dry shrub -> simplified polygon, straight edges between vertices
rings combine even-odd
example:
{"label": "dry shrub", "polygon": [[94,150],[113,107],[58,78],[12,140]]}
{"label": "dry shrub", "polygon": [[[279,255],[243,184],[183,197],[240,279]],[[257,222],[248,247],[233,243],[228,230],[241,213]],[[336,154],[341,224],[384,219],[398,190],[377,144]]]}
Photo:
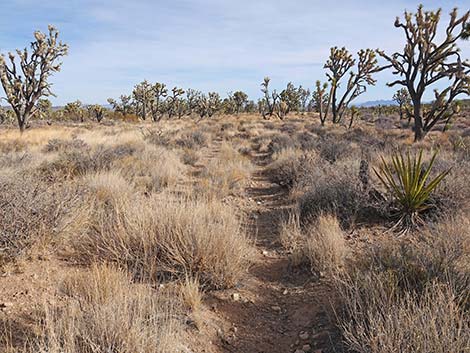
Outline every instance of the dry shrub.
{"label": "dry shrub", "polygon": [[272,136],[270,142],[268,146],[268,151],[272,154],[279,152],[282,150],[287,149],[295,149],[299,147],[299,145],[297,141],[293,138],[286,134],[277,134],[273,136]]}
{"label": "dry shrub", "polygon": [[68,216],[72,215],[78,203],[78,197],[75,192],[74,188],[68,186],[54,185],[50,186],[32,178],[14,173],[11,177],[0,175],[0,264],[5,261],[10,261],[28,252],[34,244],[53,239],[69,227],[69,221]]}
{"label": "dry shrub", "polygon": [[3,172],[6,168],[16,170],[21,169],[31,165],[40,157],[28,152],[21,152],[19,153],[10,153],[0,154],[0,172]]}
{"label": "dry shrub", "polygon": [[143,132],[144,140],[148,143],[158,146],[165,146],[167,147],[171,145],[172,141],[172,137],[170,133],[168,131],[164,132],[160,130],[157,130],[149,129]]}
{"label": "dry shrub", "polygon": [[184,149],[182,153],[181,158],[182,162],[186,165],[195,166],[199,160],[200,159],[200,155],[199,151],[192,149]]}
{"label": "dry shrub", "polygon": [[202,304],[202,293],[200,287],[201,287],[198,278],[194,278],[190,276],[186,276],[186,278],[182,282],[179,287],[179,291],[181,294],[182,301],[186,308],[190,309],[193,313],[197,312],[200,308]]}
{"label": "dry shrub", "polygon": [[311,168],[309,173],[305,173],[303,178],[298,182],[296,193],[302,194],[299,199],[300,218],[302,223],[308,222],[316,217],[323,212],[336,214],[344,227],[350,227],[358,218],[360,211],[364,211],[368,205],[367,191],[363,187],[359,179],[359,165],[358,161],[347,160],[333,165],[319,160],[316,164],[316,168]]}
{"label": "dry shrub", "polygon": [[85,151],[90,149],[90,146],[81,139],[74,139],[68,140],[57,138],[55,138],[48,141],[47,145],[42,150],[47,153],[64,151],[75,150]]}
{"label": "dry shrub", "polygon": [[303,178],[311,173],[313,169],[317,167],[316,165],[319,161],[315,152],[311,151],[307,152],[303,152],[298,149],[286,149],[275,153],[272,157],[274,161],[266,168],[265,173],[272,182],[290,189],[294,188],[299,182]]}
{"label": "dry shrub", "polygon": [[89,177],[88,183],[91,189],[88,201],[84,203],[82,213],[87,215],[88,225],[80,235],[75,235],[66,242],[71,244],[73,254],[86,262],[108,261],[127,267],[137,278],[150,279],[180,277],[188,274],[197,276],[203,284],[216,288],[234,286],[246,269],[249,250],[249,243],[241,227],[241,222],[234,210],[228,206],[216,201],[189,200],[179,199],[169,194],[164,193],[147,197],[134,193],[126,187],[126,181],[118,176],[103,174]]}
{"label": "dry shrub", "polygon": [[184,134],[183,136],[176,140],[176,144],[182,148],[193,149],[207,146],[209,140],[207,134],[201,131],[197,130]]}
{"label": "dry shrub", "polygon": [[306,131],[305,131],[298,133],[296,136],[296,140],[298,141],[299,147],[300,149],[305,150],[311,150],[316,149],[320,141],[318,136],[314,134],[310,133]]}
{"label": "dry shrub", "polygon": [[291,215],[288,222],[284,223],[281,230],[281,243],[291,252],[291,258],[293,266],[308,265],[313,273],[317,275],[332,274],[342,269],[347,255],[348,251],[343,232],[336,217],[331,215],[321,215],[315,222],[301,228],[298,216]]}
{"label": "dry shrub", "polygon": [[331,163],[334,163],[340,159],[343,159],[352,155],[353,149],[351,143],[345,140],[341,139],[341,137],[335,136],[331,136],[323,139],[318,145],[319,155],[325,160]]}
{"label": "dry shrub", "polygon": [[439,156],[435,164],[436,173],[451,169],[450,173],[446,176],[432,195],[434,203],[439,211],[452,215],[456,212],[469,212],[470,208],[470,184],[468,181],[468,175],[470,175],[470,161],[464,161],[458,160],[449,155],[442,153]]}
{"label": "dry shrub", "polygon": [[65,296],[65,305],[58,307],[47,307],[42,336],[37,343],[34,352],[53,353],[76,353],[109,352],[131,353],[180,352],[183,348],[181,341],[181,334],[177,315],[179,310],[179,300],[177,295],[157,291],[145,285],[135,285],[131,283],[131,278],[125,273],[106,266],[93,266],[91,270],[73,275],[66,279],[62,285]]}
{"label": "dry shrub", "polygon": [[75,149],[69,150],[59,153],[56,159],[43,163],[38,169],[39,174],[43,177],[50,180],[71,179],[78,176],[83,176],[88,173],[104,170],[110,170],[115,162],[121,159],[131,156],[137,152],[142,151],[143,146],[137,144],[125,143],[112,146],[99,145],[92,150],[83,150]]}

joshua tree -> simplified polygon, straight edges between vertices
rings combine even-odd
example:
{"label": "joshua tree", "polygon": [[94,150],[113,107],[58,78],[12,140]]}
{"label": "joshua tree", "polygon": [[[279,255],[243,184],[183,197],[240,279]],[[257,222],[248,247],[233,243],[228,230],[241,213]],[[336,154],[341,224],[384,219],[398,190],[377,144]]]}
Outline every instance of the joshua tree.
{"label": "joshua tree", "polygon": [[31,43],[31,52],[26,48],[22,50],[17,50],[17,59],[13,53],[8,53],[8,60],[2,55],[0,55],[0,80],[6,95],[6,99],[11,106],[16,116],[20,131],[23,132],[27,125],[29,120],[37,111],[36,103],[42,97],[53,96],[51,89],[51,85],[48,81],[49,77],[54,73],[60,71],[61,65],[59,59],[67,54],[68,49],[67,45],[58,40],[59,33],[57,29],[52,26],[48,26],[48,34],[37,31],[34,33],[35,41]]}
{"label": "joshua tree", "polygon": [[300,94],[297,88],[289,81],[286,88],[280,94],[280,103],[277,110],[278,117],[282,119],[291,111],[298,111],[300,106]]}
{"label": "joshua tree", "polygon": [[[373,85],[377,82],[372,77],[373,74],[382,70],[377,64],[376,53],[372,49],[360,50],[358,53],[357,67],[355,71],[353,69],[356,64],[356,61],[345,47],[341,48],[333,47],[330,52],[330,56],[324,68],[328,69],[327,76],[331,86],[329,95],[330,95],[333,123],[340,123],[344,113],[350,103],[361,94],[365,92],[367,85]],[[349,77],[342,95],[338,92],[342,79],[349,74]]]}
{"label": "joshua tree", "polygon": [[42,98],[44,99],[39,99],[36,105],[37,107],[37,113],[40,119],[46,119],[46,118],[51,116],[52,112],[52,104],[50,100],[48,99]]}
{"label": "joshua tree", "polygon": [[409,108],[411,101],[411,99],[407,89],[406,88],[402,88],[395,93],[393,97],[393,100],[399,105],[399,109],[400,119],[401,121],[403,118],[403,111],[407,112],[407,116],[409,116]]}
{"label": "joshua tree", "polygon": [[220,96],[217,92],[209,92],[208,95],[208,117],[212,117],[215,114],[220,111],[222,103]]}
{"label": "joshua tree", "polygon": [[11,110],[8,110],[0,106],[0,124],[2,124],[11,120]]}
{"label": "joshua tree", "polygon": [[233,93],[232,98],[234,103],[235,109],[235,113],[238,114],[242,111],[243,111],[248,101],[248,95],[245,93],[241,91],[237,91]]}
{"label": "joshua tree", "polygon": [[349,124],[348,129],[351,129],[353,125],[354,121],[354,118],[359,115],[359,110],[356,106],[352,105],[350,109],[350,120]]}
{"label": "joshua tree", "polygon": [[136,85],[134,88],[132,95],[136,103],[137,111],[142,119],[142,120],[146,120],[147,115],[150,107],[154,99],[154,92],[153,87],[146,79],[144,81]]}
{"label": "joshua tree", "polygon": [[269,77],[265,77],[263,83],[260,85],[262,86],[261,91],[264,95],[263,101],[265,102],[261,105],[262,109],[262,115],[266,120],[266,116],[271,116],[274,114],[275,108],[279,99],[279,96],[275,89],[271,94],[269,91],[269,87],[270,79]]}
{"label": "joshua tree", "polygon": [[207,117],[211,117],[221,109],[222,103],[221,99],[219,94],[215,92],[209,92],[208,95],[202,94],[198,96],[197,103],[195,110],[200,116],[200,120],[207,116]]}
{"label": "joshua tree", "polygon": [[135,103],[130,95],[121,95],[119,99],[119,101],[113,100],[115,99],[110,98],[106,101],[112,106],[114,111],[120,113],[124,115],[133,114],[135,111]]}
{"label": "joshua tree", "polygon": [[154,84],[152,89],[153,91],[153,97],[151,106],[151,112],[153,121],[156,122],[160,120],[162,116],[162,99],[166,97],[168,92],[165,84],[156,82],[158,83]]}
{"label": "joshua tree", "polygon": [[305,113],[307,109],[307,103],[311,93],[309,89],[305,89],[301,86],[299,86],[298,90],[300,102],[300,106],[302,113]]}
{"label": "joshua tree", "polygon": [[454,116],[458,115],[461,111],[462,102],[460,101],[454,101],[451,106],[451,107],[444,117],[445,121],[442,132],[443,131],[444,132],[448,130],[452,127],[452,123],[451,121]]}
{"label": "joshua tree", "polygon": [[325,124],[327,117],[329,102],[329,95],[327,92],[328,84],[326,83],[322,84],[318,79],[315,86],[315,90],[312,95],[312,101],[314,110],[319,113],[320,120],[322,127]]}
{"label": "joshua tree", "polygon": [[84,122],[85,113],[82,107],[82,105],[81,101],[77,100],[73,102],[71,102],[66,104],[64,108],[64,112],[70,117],[74,120],[77,121]]}
{"label": "joshua tree", "polygon": [[183,89],[176,87],[175,86],[172,90],[172,96],[167,97],[167,113],[169,118],[171,119],[173,115],[177,114],[177,112],[181,103],[181,101],[179,97],[185,93]]}
{"label": "joshua tree", "polygon": [[[470,11],[459,17],[456,8],[450,14],[450,19],[443,36],[438,35],[437,30],[441,15],[441,10],[433,11],[424,11],[420,4],[416,14],[405,12],[403,23],[398,17],[395,22],[395,27],[403,29],[406,37],[406,42],[403,52],[396,52],[390,55],[380,52],[378,53],[389,62],[394,71],[400,78],[390,83],[389,86],[399,85],[406,87],[412,100],[415,137],[415,141],[420,140],[439,122],[447,120],[447,115],[452,113],[451,109],[453,100],[459,95],[470,95],[470,62],[462,60],[457,43],[458,39],[466,39],[470,34]],[[423,109],[423,98],[425,91],[438,82],[448,82],[448,86],[441,91],[434,89],[435,98],[428,110]]]}
{"label": "joshua tree", "polygon": [[201,92],[193,89],[187,89],[186,92],[187,111],[187,115],[192,115],[192,114],[197,106],[197,102],[198,98],[201,94]]}
{"label": "joshua tree", "polygon": [[102,121],[106,113],[106,109],[102,106],[97,104],[95,104],[87,106],[88,114],[89,112],[90,117],[94,118],[99,123]]}

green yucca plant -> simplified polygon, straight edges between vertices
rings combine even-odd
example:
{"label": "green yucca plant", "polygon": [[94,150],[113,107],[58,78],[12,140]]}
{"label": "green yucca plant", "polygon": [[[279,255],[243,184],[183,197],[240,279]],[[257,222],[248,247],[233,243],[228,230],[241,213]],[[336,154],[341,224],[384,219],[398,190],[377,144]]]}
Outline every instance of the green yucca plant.
{"label": "green yucca plant", "polygon": [[386,162],[382,155],[382,162],[378,170],[374,168],[374,172],[399,205],[399,220],[396,226],[403,226],[408,229],[418,223],[422,223],[421,213],[430,207],[430,195],[449,172],[450,170],[441,173],[431,180],[428,180],[438,151],[433,154],[431,160],[426,168],[423,165],[422,159],[423,151],[421,150],[418,154],[411,157],[409,150],[406,155],[399,153],[394,154],[390,163]]}

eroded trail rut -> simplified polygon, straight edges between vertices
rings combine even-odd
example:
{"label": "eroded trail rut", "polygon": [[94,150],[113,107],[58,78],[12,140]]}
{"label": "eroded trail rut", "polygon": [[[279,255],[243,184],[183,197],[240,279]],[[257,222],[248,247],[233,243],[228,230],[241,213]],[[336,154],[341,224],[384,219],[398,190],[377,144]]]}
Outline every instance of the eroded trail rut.
{"label": "eroded trail rut", "polygon": [[270,182],[265,174],[268,156],[264,154],[257,154],[252,157],[252,161],[256,168],[251,185],[246,191],[246,197],[250,200],[248,212],[247,228],[251,236],[255,241],[255,252],[253,264],[239,288],[229,291],[220,297],[216,295],[209,300],[216,309],[218,316],[223,318],[231,326],[220,334],[218,342],[214,342],[217,352],[244,352],[248,353],[275,352],[308,352],[321,353],[334,352],[334,328],[329,324],[328,315],[330,308],[329,288],[325,283],[313,281],[309,273],[290,268],[288,256],[283,249],[279,240],[280,223],[291,207],[287,191],[283,188]]}

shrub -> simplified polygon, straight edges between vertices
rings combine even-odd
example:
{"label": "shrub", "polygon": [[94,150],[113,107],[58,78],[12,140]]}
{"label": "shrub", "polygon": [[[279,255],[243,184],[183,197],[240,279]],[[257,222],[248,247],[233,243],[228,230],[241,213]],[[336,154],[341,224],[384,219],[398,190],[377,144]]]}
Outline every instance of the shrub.
{"label": "shrub", "polygon": [[[470,269],[466,264],[470,255],[470,220],[466,217],[462,216],[455,219],[442,220],[437,224],[429,226],[421,231],[418,241],[411,242],[407,239],[389,239],[377,242],[366,249],[362,255],[358,257],[354,267],[363,272],[372,270],[379,273],[387,273],[401,291],[406,291],[420,293],[431,283],[439,282],[451,285],[457,293],[469,296],[470,286]],[[410,237],[416,236],[411,233]]]}
{"label": "shrub", "polygon": [[38,169],[39,174],[47,179],[55,180],[58,179],[71,179],[78,176],[83,176],[88,173],[106,170],[110,170],[114,163],[118,160],[131,156],[137,151],[141,151],[141,147],[129,143],[113,146],[98,145],[94,150],[85,150],[85,151],[74,149],[60,153],[56,159],[52,161],[45,161]]}
{"label": "shrub", "polygon": [[396,154],[392,156],[392,162],[388,164],[382,156],[382,163],[378,170],[374,168],[374,172],[398,205],[399,218],[397,225],[408,228],[422,222],[421,214],[426,210],[430,208],[430,195],[449,172],[449,170],[441,173],[431,180],[428,181],[437,152],[434,153],[426,169],[422,162],[422,157],[423,151],[421,150],[418,155],[412,158],[409,152],[406,157],[402,154]]}
{"label": "shrub", "polygon": [[268,151],[272,154],[277,153],[284,149],[294,149],[298,147],[298,143],[291,137],[289,135],[283,134],[278,134],[273,136],[272,136],[268,146]]}
{"label": "shrub", "polygon": [[47,144],[42,150],[47,153],[50,152],[54,152],[74,150],[87,151],[90,149],[89,145],[80,139],[75,139],[67,140],[56,138],[49,140]]}
{"label": "shrub", "polygon": [[356,255],[349,273],[342,273],[336,277],[336,287],[343,306],[339,319],[347,345],[355,352],[375,353],[399,351],[404,352],[464,352],[470,339],[470,321],[468,315],[470,295],[470,269],[468,262],[470,251],[470,243],[469,218],[462,218],[444,220],[421,231],[419,239],[414,239],[419,234],[409,234],[409,238],[387,238],[374,244],[372,248],[367,247],[363,252]]}
{"label": "shrub", "polygon": [[319,144],[319,155],[325,160],[331,163],[334,163],[341,158],[344,158],[351,155],[352,146],[349,142],[333,136],[333,137],[324,138]]}
{"label": "shrub", "polygon": [[176,144],[181,147],[188,149],[193,149],[195,148],[207,146],[208,140],[208,138],[206,134],[200,131],[194,131],[189,133],[188,133],[183,136],[177,140],[176,139]]}
{"label": "shrub", "polygon": [[265,173],[272,182],[285,187],[292,189],[307,175],[311,173],[319,161],[316,154],[312,151],[303,153],[301,150],[295,149],[286,149],[276,153],[272,157],[274,161],[267,167]]}
{"label": "shrub", "polygon": [[302,193],[298,201],[299,206],[301,223],[305,224],[314,219],[320,214],[325,212],[336,215],[340,221],[343,227],[350,227],[357,219],[361,212],[365,212],[371,205],[369,204],[368,191],[363,186],[359,179],[359,168],[354,164],[345,161],[345,163],[332,165],[318,162],[315,167],[299,181],[298,186]]}
{"label": "shrub", "polygon": [[10,177],[0,176],[0,265],[4,262],[11,261],[27,253],[33,245],[53,239],[68,228],[67,217],[74,214],[77,203],[77,197],[73,191],[59,185],[49,186],[30,177],[21,176],[17,174]]}
{"label": "shrub", "polygon": [[186,165],[194,166],[196,165],[200,158],[199,152],[195,150],[191,149],[184,149],[184,150],[181,157],[182,162]]}
{"label": "shrub", "polygon": [[296,140],[298,141],[299,147],[303,150],[311,150],[316,149],[319,143],[319,137],[315,135],[308,132],[302,132],[296,135]]}
{"label": "shrub", "polygon": [[171,145],[172,140],[170,135],[168,132],[164,132],[160,130],[150,130],[150,129],[143,132],[144,138],[145,141],[151,144],[158,146],[165,146],[167,147]]}

